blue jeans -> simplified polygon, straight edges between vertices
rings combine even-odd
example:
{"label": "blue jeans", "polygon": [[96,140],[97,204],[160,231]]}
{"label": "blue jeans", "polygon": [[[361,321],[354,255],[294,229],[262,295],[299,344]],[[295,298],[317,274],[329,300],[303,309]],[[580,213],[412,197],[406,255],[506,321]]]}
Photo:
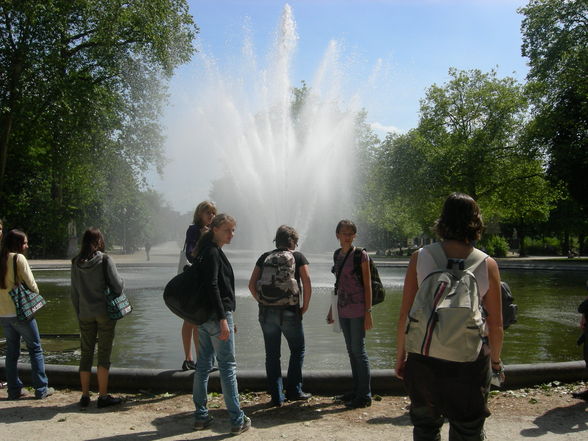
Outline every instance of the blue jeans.
{"label": "blue jeans", "polygon": [[370,381],[371,377],[368,357],[365,346],[365,338],[364,317],[354,318],[345,318],[339,317],[340,325],[343,332],[351,366],[353,382],[353,392],[357,400],[367,400],[371,398],[371,394]]}
{"label": "blue jeans", "polygon": [[35,319],[28,321],[21,321],[14,317],[1,317],[0,321],[2,324],[7,343],[7,350],[6,355],[5,368],[8,386],[8,395],[9,399],[14,399],[19,398],[23,384],[18,375],[17,363],[20,356],[20,349],[21,337],[24,339],[29,352],[32,374],[32,380],[35,391],[35,396],[39,398],[43,397],[47,391],[48,381],[45,371],[43,352],[40,341],[40,337],[37,324]]}
{"label": "blue jeans", "polygon": [[217,359],[223,396],[232,426],[238,426],[243,423],[244,413],[240,408],[238,387],[237,383],[234,338],[234,324],[231,312],[227,312],[226,317],[230,333],[229,338],[224,341],[220,340],[220,324],[218,319],[210,320],[198,326],[199,339],[197,360],[193,388],[193,400],[196,408],[195,413],[195,421],[202,421],[208,417],[207,400],[207,388],[210,368],[212,368],[214,355]]}
{"label": "blue jeans", "polygon": [[280,403],[284,401],[282,372],[281,367],[281,335],[285,335],[290,351],[290,356],[286,386],[286,397],[298,397],[302,392],[302,369],[305,351],[305,342],[302,324],[302,316],[300,312],[289,309],[274,307],[266,307],[260,306],[259,319],[264,338],[266,357],[265,365],[269,392],[273,402]]}

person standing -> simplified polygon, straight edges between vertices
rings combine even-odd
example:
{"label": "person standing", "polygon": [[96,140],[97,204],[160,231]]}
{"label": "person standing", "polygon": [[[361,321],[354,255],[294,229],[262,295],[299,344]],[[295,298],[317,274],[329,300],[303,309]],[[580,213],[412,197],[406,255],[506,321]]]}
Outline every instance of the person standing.
{"label": "person standing", "polygon": [[210,426],[214,420],[207,409],[207,391],[208,379],[215,355],[217,359],[223,396],[231,423],[231,435],[238,435],[251,427],[251,421],[240,408],[236,369],[233,313],[236,307],[234,277],[233,269],[222,249],[225,245],[229,244],[234,236],[236,222],[234,218],[226,214],[220,214],[212,220],[208,231],[198,241],[195,251],[195,264],[201,265],[199,273],[202,277],[204,293],[211,305],[211,314],[209,320],[197,327],[199,335],[196,368],[193,387],[193,400],[196,407],[194,430],[202,430]]}
{"label": "person standing", "polygon": [[7,345],[5,364],[8,394],[8,399],[16,400],[25,395],[22,382],[19,377],[17,365],[20,354],[21,338],[25,341],[29,354],[32,373],[33,386],[35,390],[35,398],[42,399],[53,394],[55,389],[48,387],[48,381],[45,369],[44,357],[37,323],[35,317],[27,321],[22,321],[17,318],[15,305],[9,293],[19,282],[24,282],[30,290],[40,293],[25,255],[29,247],[26,233],[14,228],[6,234],[4,245],[0,253],[0,323],[2,324]]}
{"label": "person standing", "polygon": [[[583,357],[588,369],[588,298],[582,302],[579,307],[578,310],[581,314],[579,326],[582,331],[582,335],[580,338],[579,344],[582,343],[583,347]],[[585,400],[583,401],[588,401],[588,389],[581,392],[573,392],[572,395],[575,398]],[[588,281],[586,281],[586,287],[588,290]]]}
{"label": "person standing", "polygon": [[119,293],[123,292],[124,283],[118,272],[114,261],[105,254],[105,243],[101,231],[97,228],[88,228],[84,233],[79,254],[72,259],[71,270],[71,299],[78,319],[80,331],[81,353],[79,371],[82,394],[79,403],[81,407],[88,407],[90,403],[90,387],[91,371],[96,343],[98,343],[97,359],[97,374],[99,393],[96,406],[100,408],[120,404],[122,399],[108,394],[108,379],[111,362],[110,360],[115,332],[116,321],[109,318],[107,311],[107,306],[105,292],[107,284],[113,292]]}
{"label": "person standing", "polygon": [[[187,229],[183,251],[188,264],[192,264],[195,258],[195,253],[196,245],[201,236],[208,231],[210,225],[217,212],[215,204],[210,201],[203,201],[196,207],[193,218],[193,223]],[[185,357],[182,367],[183,371],[196,369],[192,353],[192,340],[194,343],[194,347],[198,348],[198,335],[197,326],[190,323],[184,320],[181,332],[183,348]]]}
{"label": "person standing", "polygon": [[[308,309],[312,293],[308,262],[303,254],[295,250],[299,237],[295,229],[283,224],[277,230],[275,238],[276,249],[265,253],[260,256],[251,275],[248,286],[252,296],[259,302],[259,320],[264,338],[266,357],[265,365],[269,392],[271,396],[271,406],[281,407],[285,399],[290,401],[307,400],[312,394],[302,391],[302,369],[305,351],[305,342],[302,321],[302,317]],[[286,392],[284,396],[281,368],[281,337],[283,333],[291,350],[286,384]]]}
{"label": "person standing", "polygon": [[[365,250],[354,248],[353,243],[357,233],[357,226],[351,220],[341,220],[336,226],[336,236],[341,246],[334,254],[334,265],[333,270],[337,278],[335,286],[337,301],[337,311],[340,327],[343,332],[350,361],[353,380],[353,390],[345,394],[341,397],[347,408],[359,408],[368,407],[372,404],[370,383],[371,377],[368,357],[365,345],[366,332],[372,328],[372,294],[369,258]],[[331,306],[327,318],[327,323],[334,323],[333,307]],[[360,262],[359,268],[356,268],[356,261]],[[362,271],[360,276],[357,271]]]}
{"label": "person standing", "polygon": [[[503,335],[499,270],[496,261],[475,248],[474,243],[480,239],[484,227],[479,207],[474,199],[463,193],[453,193],[445,200],[441,214],[435,225],[435,230],[442,242],[424,247],[412,254],[406,274],[399,316],[397,335],[396,376],[404,381],[411,401],[410,417],[414,426],[413,437],[414,441],[439,440],[444,418],[450,420],[449,440],[484,440],[484,421],[490,414],[487,403],[492,371],[503,381],[504,377],[501,355]],[[451,342],[461,341],[460,348],[449,347],[449,341],[439,337],[437,351],[465,352],[469,346],[460,337],[476,338],[479,352],[473,351],[473,361],[454,361],[407,351],[409,314],[417,296],[418,288],[425,283],[427,277],[441,267],[445,268],[450,263],[460,264],[460,268],[471,268],[479,295],[477,299],[487,313],[485,321],[481,320],[480,329],[464,323],[460,335],[448,336]],[[435,292],[435,298],[442,295],[447,282],[440,280]],[[410,326],[420,330],[420,320],[410,317]],[[433,330],[427,328],[427,336],[432,335]],[[432,341],[432,337],[428,337],[427,342]]]}

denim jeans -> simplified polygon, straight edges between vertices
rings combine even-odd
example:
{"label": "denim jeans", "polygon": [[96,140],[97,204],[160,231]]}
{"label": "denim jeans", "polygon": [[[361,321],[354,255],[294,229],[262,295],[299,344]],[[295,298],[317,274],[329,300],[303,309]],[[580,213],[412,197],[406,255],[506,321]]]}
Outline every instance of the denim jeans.
{"label": "denim jeans", "polygon": [[302,324],[302,314],[298,311],[284,308],[260,306],[259,319],[264,338],[266,357],[265,365],[269,392],[273,402],[280,403],[284,401],[282,372],[281,367],[281,335],[285,335],[290,351],[290,357],[286,385],[286,397],[296,397],[302,394],[302,369],[305,352],[305,342]]}
{"label": "denim jeans", "polygon": [[11,399],[19,398],[23,384],[18,375],[17,363],[20,356],[20,350],[21,336],[25,342],[28,349],[31,365],[33,386],[35,390],[35,396],[38,398],[43,397],[46,392],[48,384],[48,380],[45,371],[43,352],[40,341],[40,337],[37,324],[35,319],[28,321],[21,321],[14,317],[1,317],[0,321],[3,327],[7,345],[5,368],[8,386],[8,397]]}
{"label": "denim jeans", "polygon": [[364,317],[354,318],[345,318],[339,317],[340,324],[345,340],[351,366],[353,382],[353,392],[357,400],[367,400],[371,398],[371,390],[370,383],[371,377],[368,357],[365,346],[365,338]]}
{"label": "denim jeans", "polygon": [[234,324],[231,312],[227,312],[226,317],[230,333],[229,337],[226,341],[220,340],[220,322],[216,319],[208,321],[198,327],[199,339],[197,360],[193,388],[193,400],[196,408],[195,413],[195,421],[202,421],[208,417],[207,400],[207,389],[209,374],[215,355],[217,359],[223,396],[232,426],[238,426],[243,423],[244,413],[240,408],[238,387],[237,383],[234,338]]}

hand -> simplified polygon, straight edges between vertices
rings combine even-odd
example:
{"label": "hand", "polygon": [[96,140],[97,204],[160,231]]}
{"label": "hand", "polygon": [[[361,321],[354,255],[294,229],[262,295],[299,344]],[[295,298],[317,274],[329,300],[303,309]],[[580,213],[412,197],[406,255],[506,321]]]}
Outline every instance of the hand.
{"label": "hand", "polygon": [[364,317],[364,330],[367,331],[373,328],[372,316],[371,312],[366,311]]}
{"label": "hand", "polygon": [[234,332],[236,335],[237,331],[237,327],[235,323],[234,325]]}
{"label": "hand", "polygon": [[330,307],[328,314],[326,318],[327,323],[329,324],[333,324],[334,322],[332,315],[332,310]]}
{"label": "hand", "polygon": [[222,318],[219,322],[220,326],[220,332],[219,339],[223,341],[225,341],[229,339],[230,333],[227,320]]}
{"label": "hand", "polygon": [[303,304],[302,308],[301,309],[301,314],[303,315],[308,309],[309,305],[307,304]]}
{"label": "hand", "polygon": [[586,318],[584,314],[581,315],[580,324],[580,328],[582,329],[586,329]]}
{"label": "hand", "polygon": [[395,376],[400,379],[404,379],[404,376],[405,362],[404,358],[400,358],[396,360],[395,371]]}

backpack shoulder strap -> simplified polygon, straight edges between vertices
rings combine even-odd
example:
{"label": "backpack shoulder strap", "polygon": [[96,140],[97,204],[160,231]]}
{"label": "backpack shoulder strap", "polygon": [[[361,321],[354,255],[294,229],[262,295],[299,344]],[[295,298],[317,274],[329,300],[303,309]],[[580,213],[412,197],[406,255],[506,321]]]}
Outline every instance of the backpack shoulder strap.
{"label": "backpack shoulder strap", "polygon": [[445,268],[447,265],[447,257],[440,242],[436,242],[425,247],[429,252],[438,268]]}
{"label": "backpack shoulder strap", "polygon": [[464,265],[465,269],[466,269],[473,273],[480,264],[485,261],[488,256],[487,254],[476,248],[474,248],[470,254],[465,260]]}

